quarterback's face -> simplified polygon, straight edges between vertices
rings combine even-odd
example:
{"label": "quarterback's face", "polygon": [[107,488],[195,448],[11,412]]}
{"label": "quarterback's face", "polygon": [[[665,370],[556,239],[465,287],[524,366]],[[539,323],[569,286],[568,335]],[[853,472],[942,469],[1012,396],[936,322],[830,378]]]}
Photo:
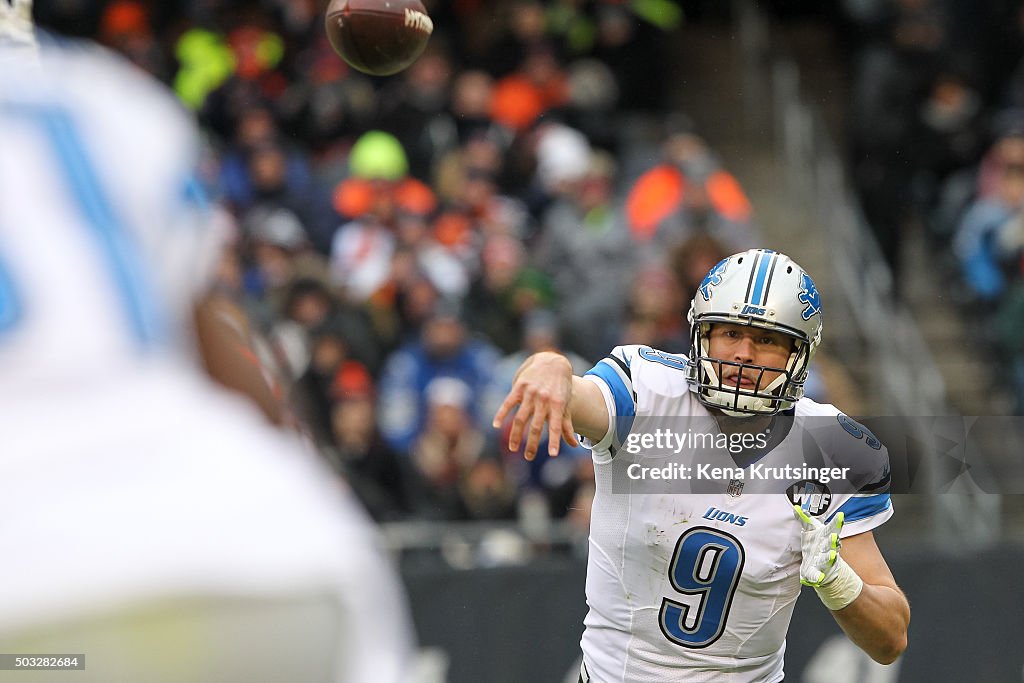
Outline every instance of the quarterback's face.
{"label": "quarterback's face", "polygon": [[[708,355],[712,358],[728,362],[777,368],[786,368],[793,346],[791,338],[781,333],[740,324],[719,323],[712,325],[709,337]],[[721,365],[721,381],[724,386],[738,386],[742,389],[752,391],[764,388],[783,373],[775,371],[765,371],[759,382],[760,370],[749,368],[741,369],[731,365]]]}

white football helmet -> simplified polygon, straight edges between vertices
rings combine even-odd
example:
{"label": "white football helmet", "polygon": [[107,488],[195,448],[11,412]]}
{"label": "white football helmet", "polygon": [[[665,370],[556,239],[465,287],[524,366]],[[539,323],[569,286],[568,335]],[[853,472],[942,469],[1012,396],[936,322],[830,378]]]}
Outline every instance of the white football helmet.
{"label": "white football helmet", "polygon": [[[694,386],[699,400],[706,406],[718,409],[732,416],[771,415],[789,408],[803,396],[809,363],[821,339],[822,321],[820,297],[813,281],[807,273],[786,255],[766,249],[754,249],[728,257],[714,266],[701,283],[692,301],[688,317],[691,327],[691,350],[686,375]],[[712,358],[709,354],[709,333],[714,323],[743,324],[785,334],[793,339],[793,349],[785,368],[771,368]],[[725,365],[758,372],[754,388],[724,385],[721,380]],[[781,372],[778,377],[763,387],[760,382],[766,371]]]}

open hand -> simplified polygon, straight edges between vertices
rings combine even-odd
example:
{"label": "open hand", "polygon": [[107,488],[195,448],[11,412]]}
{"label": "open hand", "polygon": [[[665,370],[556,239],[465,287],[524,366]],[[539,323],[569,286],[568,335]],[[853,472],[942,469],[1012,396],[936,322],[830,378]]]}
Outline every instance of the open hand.
{"label": "open hand", "polygon": [[556,353],[539,353],[526,360],[517,373],[511,389],[494,417],[493,426],[498,429],[512,410],[519,407],[513,420],[508,445],[510,450],[515,451],[520,447],[525,432],[527,438],[523,456],[528,460],[534,460],[546,422],[548,426],[549,455],[553,457],[558,455],[562,437],[572,446],[579,446],[569,409],[573,388],[571,363],[563,356]]}

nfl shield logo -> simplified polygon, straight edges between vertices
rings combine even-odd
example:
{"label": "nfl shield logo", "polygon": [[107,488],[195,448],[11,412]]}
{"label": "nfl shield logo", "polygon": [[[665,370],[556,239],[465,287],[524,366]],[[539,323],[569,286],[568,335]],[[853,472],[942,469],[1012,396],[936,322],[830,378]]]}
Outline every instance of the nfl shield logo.
{"label": "nfl shield logo", "polygon": [[732,479],[729,483],[727,489],[727,494],[731,497],[737,498],[742,494],[744,483],[743,481]]}

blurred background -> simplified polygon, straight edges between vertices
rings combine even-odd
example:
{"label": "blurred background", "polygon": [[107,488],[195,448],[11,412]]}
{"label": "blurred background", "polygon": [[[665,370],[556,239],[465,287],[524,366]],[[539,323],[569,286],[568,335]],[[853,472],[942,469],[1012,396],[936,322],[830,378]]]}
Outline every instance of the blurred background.
{"label": "blurred background", "polygon": [[927,467],[893,497],[897,513],[876,535],[914,610],[909,650],[896,666],[876,667],[847,642],[813,596],[800,602],[790,631],[787,681],[1021,681],[1024,657],[1010,640],[1024,630],[1019,567],[1024,517],[1020,416],[1024,409],[1024,6],[1022,0],[461,0],[425,2],[436,29],[424,55],[402,75],[375,79],[351,70],[326,43],[321,0],[37,0],[36,21],[58,35],[96,38],[169,85],[202,124],[208,140],[204,179],[234,237],[220,265],[217,290],[247,312],[265,364],[274,370],[316,446],[379,523],[403,571],[421,644],[421,681],[576,681],[593,471],[588,451],[564,447],[561,457],[525,462],[489,424],[520,362],[537,349],[561,349],[582,373],[616,344],[642,343],[680,354],[688,350],[687,304],[705,272],[725,255],[759,245],[787,252],[815,278],[824,301],[825,337],[808,393],[864,420],[894,452],[930,452],[940,431],[955,475],[939,482]]}

